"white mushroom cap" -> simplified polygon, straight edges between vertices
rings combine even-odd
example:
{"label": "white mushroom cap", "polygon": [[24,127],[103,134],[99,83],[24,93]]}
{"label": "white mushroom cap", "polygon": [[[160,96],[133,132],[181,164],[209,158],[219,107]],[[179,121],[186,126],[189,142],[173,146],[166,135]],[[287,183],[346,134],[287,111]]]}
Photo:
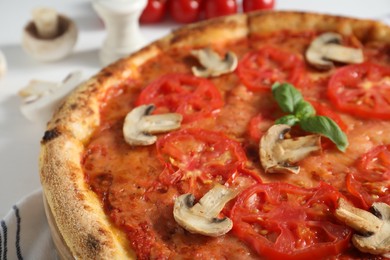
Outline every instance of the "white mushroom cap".
{"label": "white mushroom cap", "polygon": [[[58,15],[58,20],[59,25],[50,26],[46,23],[42,23],[42,24],[38,33],[35,22],[31,21],[24,28],[22,40],[22,46],[25,52],[35,59],[40,61],[47,62],[59,60],[69,55],[76,43],[78,35],[78,31],[75,23],[69,18],[63,15]],[[54,33],[50,30],[54,29],[59,29]],[[58,21],[55,19],[50,20],[54,23]],[[46,38],[51,35],[55,35],[52,38]],[[44,34],[42,37],[39,33]],[[52,14],[47,15],[52,17]]]}
{"label": "white mushroom cap", "polygon": [[133,145],[150,145],[156,142],[157,137],[152,134],[162,133],[177,129],[180,127],[182,119],[182,115],[177,113],[171,113],[154,115],[150,115],[156,107],[151,104],[149,105],[142,105],[135,108],[127,114],[124,123],[123,128],[123,132],[125,140],[128,144]]}
{"label": "white mushroom cap", "polygon": [[320,135],[311,135],[288,139],[285,139],[285,136],[291,129],[290,125],[278,124],[269,128],[265,135],[261,139],[259,152],[261,163],[265,171],[270,173],[274,172],[289,173],[298,173],[300,169],[299,166],[291,165],[306,157],[313,152],[321,149],[320,142]]}
{"label": "white mushroom cap", "polygon": [[379,202],[373,203],[372,208],[374,211],[375,215],[367,211],[355,207],[341,198],[339,201],[339,205],[335,212],[336,217],[347,225],[362,233],[362,235],[354,234],[352,238],[352,241],[356,248],[363,252],[365,252],[378,255],[390,253],[390,207],[388,204]]}
{"label": "white mushroom cap", "polygon": [[333,61],[344,63],[362,63],[364,60],[363,51],[359,49],[347,47],[341,45],[341,35],[335,33],[329,32],[322,34],[313,40],[310,45],[306,52],[306,59],[310,64],[319,69],[329,69],[333,67]]}
{"label": "white mushroom cap", "polygon": [[61,103],[72,90],[81,82],[82,76],[82,71],[76,71],[71,73],[60,83],[43,81],[39,80],[34,80],[30,81],[29,85],[19,91],[19,96],[23,97],[23,103],[20,108],[23,115],[32,122],[36,122],[45,123],[51,118],[54,111]]}
{"label": "white mushroom cap", "polygon": [[202,49],[196,50],[191,51],[191,54],[196,57],[200,63],[204,68],[192,67],[192,71],[195,76],[202,77],[216,77],[233,71],[236,69],[238,62],[237,56],[232,52],[227,52],[223,60],[219,55],[219,54],[214,51],[210,48],[206,48]]}
{"label": "white mushroom cap", "polygon": [[225,217],[221,219],[218,216],[224,207],[226,203],[235,197],[237,193],[223,186],[218,184],[201,198],[198,203],[194,205],[195,197],[191,194],[185,194],[180,196],[175,200],[174,209],[174,217],[177,223],[189,232],[214,237],[223,235],[230,231],[233,226],[232,222],[229,218]]}

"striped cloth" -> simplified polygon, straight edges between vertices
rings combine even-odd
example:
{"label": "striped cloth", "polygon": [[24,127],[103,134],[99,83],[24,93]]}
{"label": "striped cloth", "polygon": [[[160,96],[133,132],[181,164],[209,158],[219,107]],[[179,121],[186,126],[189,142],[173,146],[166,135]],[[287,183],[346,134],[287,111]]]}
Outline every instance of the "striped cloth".
{"label": "striped cloth", "polygon": [[46,260],[58,259],[51,237],[44,210],[42,195],[42,191],[38,190],[27,196],[17,203],[12,208],[0,223],[0,260],[7,260],[22,259],[31,260]]}

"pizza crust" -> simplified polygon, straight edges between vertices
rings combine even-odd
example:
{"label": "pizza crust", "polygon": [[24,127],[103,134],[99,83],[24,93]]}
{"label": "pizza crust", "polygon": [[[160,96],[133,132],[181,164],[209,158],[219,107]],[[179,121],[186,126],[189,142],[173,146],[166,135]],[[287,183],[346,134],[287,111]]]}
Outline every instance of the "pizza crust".
{"label": "pizza crust", "polygon": [[266,35],[281,30],[299,31],[304,30],[334,31],[344,34],[354,34],[360,39],[364,41],[376,40],[390,42],[390,30],[385,25],[372,21],[316,14],[289,12],[255,12],[247,15],[241,14],[202,22],[186,26],[153,43],[136,53],[105,68],[95,76],[78,87],[58,110],[48,124],[47,130],[41,142],[41,151],[39,160],[41,181],[45,196],[59,231],[68,247],[75,258],[86,259],[114,259],[135,258],[134,253],[129,246],[124,234],[111,225],[101,206],[101,203],[94,192],[85,184],[81,163],[81,158],[85,145],[99,124],[99,104],[108,88],[125,80],[130,77],[135,78],[139,77],[137,68],[149,60],[173,48],[191,47],[195,48],[215,44],[216,38],[222,43],[259,35]]}
{"label": "pizza crust", "polygon": [[364,43],[370,41],[378,41],[390,43],[390,31],[387,25],[375,21],[338,16],[334,16],[314,13],[294,12],[275,12],[270,11],[266,12],[257,12],[248,14],[248,25],[251,36],[265,36],[278,31],[298,32],[311,30],[319,32],[327,32],[332,31],[346,36],[353,35]]}

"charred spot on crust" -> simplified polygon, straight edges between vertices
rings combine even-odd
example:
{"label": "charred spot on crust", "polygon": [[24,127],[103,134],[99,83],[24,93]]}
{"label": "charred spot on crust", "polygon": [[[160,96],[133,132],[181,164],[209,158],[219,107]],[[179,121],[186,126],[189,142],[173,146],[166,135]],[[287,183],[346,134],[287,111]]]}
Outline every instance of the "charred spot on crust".
{"label": "charred spot on crust", "polygon": [[61,134],[60,131],[56,128],[53,129],[45,131],[44,135],[42,139],[41,143],[44,144],[56,138]]}
{"label": "charred spot on crust", "polygon": [[72,110],[76,110],[78,106],[76,105],[78,104],[74,103],[70,105],[70,109]]}
{"label": "charred spot on crust", "polygon": [[94,237],[93,235],[89,234],[88,233],[86,244],[87,248],[92,252],[96,252],[100,250],[100,247],[99,240]]}

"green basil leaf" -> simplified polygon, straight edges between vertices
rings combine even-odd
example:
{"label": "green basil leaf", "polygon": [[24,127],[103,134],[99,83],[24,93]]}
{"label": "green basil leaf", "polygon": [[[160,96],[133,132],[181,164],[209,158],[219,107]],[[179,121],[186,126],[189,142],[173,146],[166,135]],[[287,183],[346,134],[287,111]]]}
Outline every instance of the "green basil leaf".
{"label": "green basil leaf", "polygon": [[299,122],[299,119],[293,115],[286,115],[280,118],[275,121],[275,124],[285,124],[291,126],[292,126]]}
{"label": "green basil leaf", "polygon": [[316,112],[312,105],[308,102],[302,100],[296,105],[295,110],[295,116],[300,119],[313,116],[317,113]]}
{"label": "green basil leaf", "polygon": [[272,87],[272,91],[273,95],[283,112],[290,113],[294,113],[295,109],[297,105],[303,98],[302,99],[302,94],[297,90],[290,84],[285,83],[281,84],[279,83],[275,83]]}
{"label": "green basil leaf", "polygon": [[334,143],[335,143],[337,147],[340,151],[345,152],[346,148],[347,148],[348,144],[347,136],[345,134],[333,120],[327,117],[323,116],[311,116],[313,117],[302,118],[300,121],[300,125],[303,130],[314,133],[317,133],[326,137],[330,139]]}

